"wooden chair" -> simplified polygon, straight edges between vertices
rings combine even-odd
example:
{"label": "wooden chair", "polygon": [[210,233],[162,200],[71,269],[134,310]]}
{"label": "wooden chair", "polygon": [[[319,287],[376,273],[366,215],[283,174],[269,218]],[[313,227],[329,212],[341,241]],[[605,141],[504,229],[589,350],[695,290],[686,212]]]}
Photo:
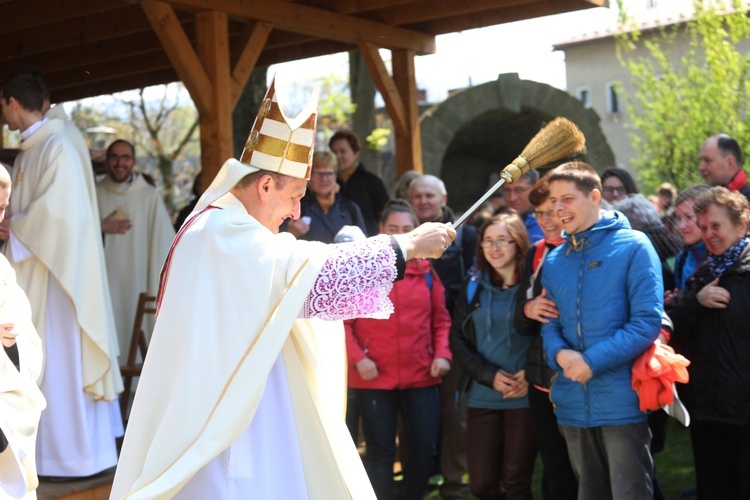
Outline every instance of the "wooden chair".
{"label": "wooden chair", "polygon": [[133,378],[140,376],[143,365],[143,361],[137,362],[138,351],[144,361],[147,353],[147,341],[143,326],[143,321],[146,314],[156,314],[156,298],[145,293],[140,293],[137,306],[128,354],[125,364],[120,366],[124,389],[120,397],[120,405],[123,424],[127,423],[127,419],[131,395]]}

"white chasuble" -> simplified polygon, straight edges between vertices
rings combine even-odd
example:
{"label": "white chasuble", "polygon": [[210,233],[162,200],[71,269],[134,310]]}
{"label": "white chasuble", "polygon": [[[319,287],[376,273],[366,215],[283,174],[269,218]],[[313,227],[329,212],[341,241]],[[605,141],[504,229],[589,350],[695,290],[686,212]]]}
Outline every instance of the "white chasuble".
{"label": "white chasuble", "polygon": [[14,272],[5,258],[0,255],[0,324],[12,323],[17,334],[16,340],[20,369],[16,368],[4,350],[0,349],[0,429],[8,442],[8,446],[4,452],[0,453],[0,499],[11,498],[36,498],[34,492],[38,484],[35,459],[35,444],[38,424],[41,412],[45,406],[45,400],[36,383],[42,366],[42,346],[31,321],[31,310],[26,296],[16,283]]}
{"label": "white chasuble", "polygon": [[[32,310],[32,321],[43,343],[45,358],[40,384],[44,393],[46,384],[53,383],[73,372],[78,374],[76,385],[60,387],[65,393],[45,393],[49,406],[42,416],[37,452],[40,475],[84,476],[100,472],[102,464],[112,461],[82,458],[78,463],[95,465],[73,470],[66,463],[70,458],[67,442],[85,443],[98,440],[96,429],[86,428],[83,435],[72,435],[79,427],[67,412],[68,405],[101,403],[109,415],[109,435],[113,446],[119,415],[115,403],[122,386],[117,360],[117,343],[104,262],[99,221],[95,220],[77,150],[63,134],[63,122],[51,119],[21,144],[21,151],[14,164],[12,193],[10,203],[10,240],[4,251],[16,273],[18,284],[27,294]],[[70,348],[72,339],[80,346],[74,358],[50,346],[56,342]],[[56,456],[55,449],[65,449],[65,456]],[[58,321],[48,316],[61,313]],[[54,431],[45,431],[48,424]]]}
{"label": "white chasuble", "polygon": [[[124,363],[127,358],[139,293],[144,292],[154,296],[157,292],[160,272],[175,234],[175,232],[160,194],[157,189],[147,183],[139,173],[132,182],[117,184],[108,176],[97,182],[97,197],[100,215],[103,219],[116,210],[131,220],[132,228],[124,234],[104,234],[104,254],[115,320],[119,342],[120,362]],[[147,328],[147,336],[152,330]]]}

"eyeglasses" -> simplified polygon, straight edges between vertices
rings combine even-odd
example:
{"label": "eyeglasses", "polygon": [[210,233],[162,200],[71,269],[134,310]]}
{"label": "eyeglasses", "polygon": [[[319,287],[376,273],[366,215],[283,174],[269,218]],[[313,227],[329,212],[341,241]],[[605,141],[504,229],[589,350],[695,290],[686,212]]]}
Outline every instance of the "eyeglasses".
{"label": "eyeglasses", "polygon": [[607,194],[612,194],[616,193],[624,196],[625,195],[627,194],[627,189],[624,187],[620,187],[607,186],[603,187],[603,192]]}
{"label": "eyeglasses", "polygon": [[336,175],[336,173],[335,172],[323,171],[314,171],[313,170],[312,175],[322,178],[328,178]]}
{"label": "eyeglasses", "polygon": [[554,210],[550,210],[546,211],[535,211],[534,214],[535,218],[540,220],[546,217],[547,218],[553,218],[555,214]]}
{"label": "eyeglasses", "polygon": [[127,161],[131,161],[135,158],[131,155],[121,155],[111,154],[106,157],[108,161],[114,161],[116,162],[122,159],[123,160]]}
{"label": "eyeglasses", "polygon": [[504,240],[486,240],[481,242],[481,247],[484,249],[490,249],[494,247],[496,249],[505,247],[517,243],[513,240]]}

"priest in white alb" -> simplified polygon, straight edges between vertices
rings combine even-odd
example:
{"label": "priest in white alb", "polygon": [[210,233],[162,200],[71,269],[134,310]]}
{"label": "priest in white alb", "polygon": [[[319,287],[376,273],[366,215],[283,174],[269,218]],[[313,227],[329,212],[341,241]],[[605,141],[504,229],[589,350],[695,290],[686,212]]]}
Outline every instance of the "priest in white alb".
{"label": "priest in white alb", "polygon": [[[42,367],[42,346],[31,320],[31,309],[25,294],[16,283],[15,274],[7,260],[0,254],[0,343],[3,347],[0,351],[0,499],[13,498],[36,499],[35,491],[38,484],[35,460],[35,447],[37,428],[41,412],[45,406],[45,400],[36,382]],[[9,200],[11,181],[7,170],[0,164],[0,221],[2,221]]]}
{"label": "priest in white alb", "polygon": [[33,323],[43,343],[45,357],[39,383],[48,405],[40,420],[37,443],[37,468],[40,475],[64,477],[88,476],[114,466],[117,462],[116,435],[122,432],[117,395],[123,388],[117,361],[117,341],[108,289],[99,224],[94,215],[78,152],[63,131],[64,124],[59,120],[49,120],[42,115],[43,87],[31,73],[15,74],[3,83],[0,96],[4,120],[10,128],[21,132],[20,152],[14,163],[8,239],[3,250],[15,271],[19,286],[25,291],[31,305]]}
{"label": "priest in white alb", "polygon": [[104,239],[105,260],[118,338],[121,365],[125,360],[128,354],[139,294],[143,292],[153,296],[157,292],[160,272],[175,234],[174,229],[159,191],[145,181],[143,176],[133,168],[137,165],[134,145],[119,138],[110,144],[106,153],[107,174],[96,184],[96,195],[102,220],[101,227]]}
{"label": "priest in white alb", "polygon": [[374,493],[344,422],[345,371],[346,365],[342,319],[354,317],[387,317],[393,309],[387,295],[408,258],[440,256],[456,235],[450,226],[432,223],[397,237],[377,236],[360,242],[331,245],[297,240],[290,234],[277,232],[284,219],[300,217],[300,200],[306,189],[315,134],[317,96],[294,120],[287,120],[277,104],[273,83],[263,102],[240,160],[228,159],[177,234],[163,271],[156,324],[132,411],[112,492],[112,498],[311,499],[375,499]]}

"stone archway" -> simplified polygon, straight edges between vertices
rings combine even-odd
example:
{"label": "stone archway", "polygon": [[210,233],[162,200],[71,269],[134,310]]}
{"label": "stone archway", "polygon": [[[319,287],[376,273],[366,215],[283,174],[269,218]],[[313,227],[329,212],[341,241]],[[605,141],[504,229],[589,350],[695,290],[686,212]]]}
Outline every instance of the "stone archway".
{"label": "stone archway", "polygon": [[424,172],[442,178],[448,188],[450,206],[459,212],[465,210],[495,182],[501,169],[516,157],[545,123],[558,116],[564,116],[577,124],[586,137],[588,153],[583,159],[600,171],[614,165],[614,156],[599,125],[600,119],[596,111],[584,107],[579,100],[560,90],[545,84],[519,79],[517,74],[501,74],[497,80],[461,91],[424,113],[420,119]]}

